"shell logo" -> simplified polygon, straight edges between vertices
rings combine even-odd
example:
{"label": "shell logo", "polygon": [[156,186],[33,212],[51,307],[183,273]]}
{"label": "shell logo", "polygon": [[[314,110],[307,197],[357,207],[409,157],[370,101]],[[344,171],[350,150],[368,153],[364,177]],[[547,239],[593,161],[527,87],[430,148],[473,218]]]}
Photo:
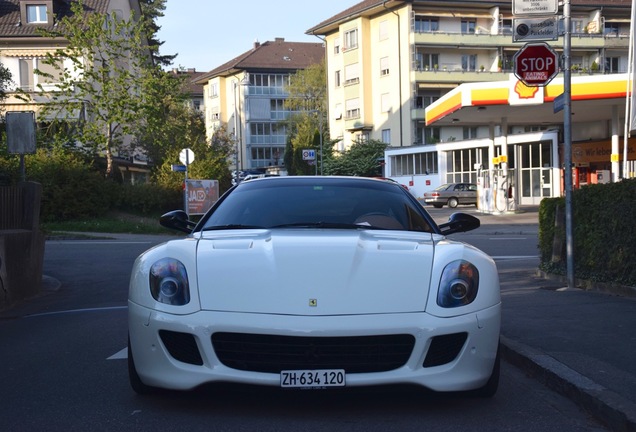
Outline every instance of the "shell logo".
{"label": "shell logo", "polygon": [[515,93],[519,96],[520,99],[531,99],[535,96],[538,91],[538,87],[530,87],[526,85],[521,81],[517,81],[517,82],[514,88]]}

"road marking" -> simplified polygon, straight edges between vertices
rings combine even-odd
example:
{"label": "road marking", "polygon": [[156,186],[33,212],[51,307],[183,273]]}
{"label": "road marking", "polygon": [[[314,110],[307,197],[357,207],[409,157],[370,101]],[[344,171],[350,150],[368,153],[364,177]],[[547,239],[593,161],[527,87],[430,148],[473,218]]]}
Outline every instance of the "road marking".
{"label": "road marking", "polygon": [[121,350],[107,358],[107,360],[118,360],[127,359],[127,348],[125,348]]}

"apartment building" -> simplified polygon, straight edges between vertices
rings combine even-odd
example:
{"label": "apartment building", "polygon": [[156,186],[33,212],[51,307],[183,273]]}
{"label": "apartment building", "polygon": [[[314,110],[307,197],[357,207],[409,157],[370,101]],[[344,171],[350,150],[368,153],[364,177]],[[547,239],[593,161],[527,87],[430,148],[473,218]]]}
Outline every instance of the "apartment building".
{"label": "apartment building", "polygon": [[286,125],[279,123],[291,114],[284,103],[288,96],[286,87],[292,74],[324,60],[325,50],[323,43],[309,43],[289,42],[280,37],[274,40],[261,43],[255,42],[251,49],[196,79],[196,83],[204,86],[205,121],[208,138],[222,125],[226,125],[228,132],[238,140],[238,149],[234,167],[239,171],[275,169],[282,167],[287,139]]}
{"label": "apartment building", "polygon": [[[44,121],[38,117],[39,108],[49,100],[45,93],[56,89],[58,73],[54,67],[45,64],[42,60],[50,53],[63,46],[64,41],[43,36],[39,33],[39,29],[54,30],[59,21],[72,13],[71,8],[72,0],[2,0],[0,4],[0,63],[11,72],[13,83],[9,86],[6,99],[0,107],[1,111],[35,111],[37,121]],[[128,20],[133,16],[141,16],[140,6],[138,0],[83,0],[85,10],[89,13],[114,14],[121,19]],[[116,155],[115,163],[125,179],[129,181],[144,181],[149,171],[147,167],[148,162],[144,155]],[[35,73],[36,69],[51,75],[48,77]],[[70,70],[74,69],[68,60],[64,66]],[[19,91],[26,93],[29,98],[19,97]]]}
{"label": "apartment building", "polygon": [[[468,121],[441,120],[444,114],[427,123],[426,108],[451,95],[459,86],[478,83],[516,82],[513,73],[513,56],[524,44],[513,41],[512,1],[443,0],[433,1],[365,0],[307,30],[307,34],[317,35],[325,39],[326,51],[330,137],[339,140],[342,150],[357,140],[378,139],[392,146],[386,155],[385,174],[410,185],[416,196],[445,182],[487,180],[491,185],[496,167],[492,157],[501,154],[501,144],[495,144],[495,137],[515,135],[515,144],[510,150],[511,160],[522,153],[531,155],[527,162],[535,169],[525,183],[517,166],[510,165],[504,177],[498,176],[499,185],[507,183],[506,195],[514,199],[514,205],[535,203],[543,197],[560,195],[560,176],[559,147],[563,139],[563,117],[558,115],[533,117],[531,110],[528,115],[507,119],[505,115],[484,117],[486,106]],[[601,1],[571,0],[571,44],[570,57],[573,76],[606,76],[627,72],[631,5],[630,0],[611,0]],[[586,122],[575,128],[574,140],[612,141],[616,134],[614,124],[621,121],[619,112],[613,117],[599,114],[593,122]],[[548,43],[562,54],[564,41],[562,36]]]}

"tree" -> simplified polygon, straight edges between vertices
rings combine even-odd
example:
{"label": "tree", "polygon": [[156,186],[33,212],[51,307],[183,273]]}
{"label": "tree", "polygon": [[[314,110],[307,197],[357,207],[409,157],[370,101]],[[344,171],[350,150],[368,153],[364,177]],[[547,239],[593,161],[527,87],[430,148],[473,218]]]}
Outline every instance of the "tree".
{"label": "tree", "polygon": [[7,88],[12,82],[12,76],[9,69],[5,68],[1,63],[0,66],[0,102],[6,98],[6,92]]}
{"label": "tree", "polygon": [[[141,119],[144,105],[144,96],[141,90],[143,82],[151,78],[153,70],[147,48],[144,27],[139,25],[135,16],[125,21],[114,14],[106,14],[88,11],[81,1],[71,4],[72,15],[62,18],[54,31],[41,31],[46,36],[61,39],[64,46],[47,55],[43,62],[54,69],[53,73],[36,70],[35,72],[54,85],[54,91],[48,93],[49,102],[44,104],[40,113],[40,118],[48,118],[53,123],[67,123],[72,119],[73,127],[68,128],[68,140],[91,152],[93,156],[102,155],[106,158],[106,177],[113,174],[113,152],[121,150],[126,153],[125,141]],[[41,94],[46,94],[44,86],[39,84]]]}
{"label": "tree", "polygon": [[161,46],[164,42],[157,39],[157,34],[161,27],[156,23],[157,19],[163,17],[166,6],[166,0],[140,0],[140,4],[143,18],[146,26],[146,31],[148,39],[148,45],[155,65],[164,66],[168,66],[172,64],[176,54],[172,55],[161,55],[159,52]]}
{"label": "tree", "polygon": [[[209,144],[199,141],[189,148],[195,153],[195,160],[188,168],[189,177],[195,179],[213,179],[219,181],[219,188],[221,193],[226,190],[231,186],[231,176],[228,165],[228,161],[234,153],[235,139],[229,134],[224,126],[215,131]],[[159,184],[174,188],[180,187],[183,183],[184,178],[183,173],[171,171],[171,165],[178,163],[179,157],[179,153],[183,147],[175,147],[168,151],[162,165],[158,167],[154,175],[154,181]]]}
{"label": "tree", "polygon": [[187,104],[187,95],[185,91],[184,76],[164,71],[157,67],[150,73],[146,75],[146,79],[140,83],[143,95],[142,115],[135,131],[135,137],[134,146],[148,156],[156,166],[161,166],[166,156],[187,147],[193,148],[206,141],[205,132],[205,125],[200,113],[190,108]]}
{"label": "tree", "polygon": [[324,173],[328,175],[363,176],[372,177],[381,175],[381,169],[380,160],[384,158],[384,152],[389,144],[376,140],[371,140],[367,142],[358,140],[351,147],[341,154],[329,154],[324,162]]}
{"label": "tree", "polygon": [[285,122],[288,130],[288,141],[285,154],[285,165],[289,175],[312,174],[320,170],[320,166],[310,166],[306,161],[302,160],[302,149],[315,149],[318,156],[316,163],[320,163],[320,136],[322,132],[323,148],[322,161],[333,146],[329,139],[327,119],[327,93],[325,67],[323,62],[298,71],[290,77],[290,81],[287,87],[288,98],[285,102],[285,106],[293,113]]}

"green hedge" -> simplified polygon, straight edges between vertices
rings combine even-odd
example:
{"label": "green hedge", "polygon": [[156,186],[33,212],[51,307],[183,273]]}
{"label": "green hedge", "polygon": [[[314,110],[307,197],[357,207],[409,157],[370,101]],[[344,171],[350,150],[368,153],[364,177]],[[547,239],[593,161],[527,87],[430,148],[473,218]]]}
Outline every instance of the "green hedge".
{"label": "green hedge", "polygon": [[[615,183],[592,185],[581,188],[572,194],[572,215],[574,271],[577,278],[603,282],[611,282],[636,287],[636,239],[634,217],[636,213],[636,178]],[[561,228],[555,228],[555,217],[558,205],[564,208],[565,202],[563,198],[542,199],[539,211],[539,244],[542,269],[552,273],[565,274],[565,224],[563,220]],[[561,254],[561,261],[556,263],[552,262],[554,240],[555,234],[563,246],[562,250],[556,252]]]}
{"label": "green hedge", "polygon": [[183,191],[176,189],[171,189],[164,186],[153,184],[147,184],[135,185],[125,184],[120,186],[121,191],[116,205],[119,210],[136,214],[155,214],[164,213],[175,209],[179,209],[183,208]]}
{"label": "green hedge", "polygon": [[[33,155],[29,155],[25,158],[26,168],[26,180],[42,183],[41,222],[58,222],[96,218],[102,217],[110,211],[117,210],[139,215],[155,216],[170,210],[183,207],[183,193],[180,187],[145,184],[138,185],[122,184],[106,178],[94,167],[79,155],[60,150],[48,150],[40,149]],[[0,183],[8,185],[17,183],[20,179],[18,158],[10,155],[0,154]]]}

